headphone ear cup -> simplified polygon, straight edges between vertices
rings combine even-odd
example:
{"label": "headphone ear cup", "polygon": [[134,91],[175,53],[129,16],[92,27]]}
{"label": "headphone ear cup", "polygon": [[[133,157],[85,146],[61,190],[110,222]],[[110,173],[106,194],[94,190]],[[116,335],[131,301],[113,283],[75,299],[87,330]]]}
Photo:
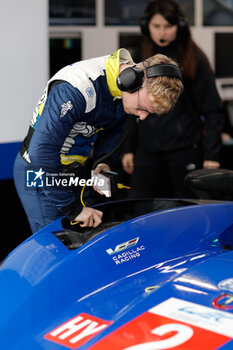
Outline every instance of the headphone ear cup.
{"label": "headphone ear cup", "polygon": [[178,23],[178,28],[177,37],[178,41],[183,42],[183,43],[187,41],[190,37],[190,31],[188,23],[185,19],[181,18]]}
{"label": "headphone ear cup", "polygon": [[133,92],[141,88],[144,78],[144,74],[143,70],[138,68],[133,67],[129,67],[125,69],[118,75],[116,82],[118,87],[121,91]]}
{"label": "headphone ear cup", "polygon": [[141,33],[146,36],[150,36],[149,30],[148,27],[148,14],[146,13],[141,17],[140,21],[140,25]]}

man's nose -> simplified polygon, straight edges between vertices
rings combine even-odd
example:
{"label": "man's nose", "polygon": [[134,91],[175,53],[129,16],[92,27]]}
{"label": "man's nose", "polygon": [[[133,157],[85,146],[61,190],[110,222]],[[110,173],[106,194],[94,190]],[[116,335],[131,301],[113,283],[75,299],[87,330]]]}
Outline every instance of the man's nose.
{"label": "man's nose", "polygon": [[138,113],[139,119],[141,120],[145,120],[149,114],[148,112],[139,110]]}
{"label": "man's nose", "polygon": [[159,32],[160,36],[163,37],[165,35],[166,31],[167,30],[163,27],[160,27]]}

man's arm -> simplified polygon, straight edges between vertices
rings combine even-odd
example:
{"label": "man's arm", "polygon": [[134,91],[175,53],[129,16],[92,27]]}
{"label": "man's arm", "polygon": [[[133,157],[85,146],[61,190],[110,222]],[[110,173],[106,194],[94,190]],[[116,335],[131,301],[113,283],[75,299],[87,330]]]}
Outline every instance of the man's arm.
{"label": "man's arm", "polygon": [[[74,124],[82,120],[85,113],[85,101],[81,93],[66,82],[63,82],[58,85],[52,87],[45,104],[44,108],[33,135],[29,148],[29,156],[33,167],[42,168],[44,172],[53,173],[58,173],[62,172],[62,167],[60,159],[60,151]],[[73,220],[82,210],[82,206],[80,202],[72,192],[67,188],[59,186],[54,186],[50,187],[46,186],[42,190],[44,193],[59,210],[63,214]],[[69,106],[66,110],[65,106]]]}

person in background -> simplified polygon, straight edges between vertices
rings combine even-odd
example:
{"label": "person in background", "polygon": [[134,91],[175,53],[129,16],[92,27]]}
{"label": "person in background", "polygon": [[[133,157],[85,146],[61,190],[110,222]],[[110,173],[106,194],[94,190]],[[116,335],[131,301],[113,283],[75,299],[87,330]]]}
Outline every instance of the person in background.
{"label": "person in background", "polygon": [[[101,223],[103,212],[84,205],[80,195],[82,188],[78,183],[72,188],[59,178],[53,185],[41,182],[37,186],[37,181],[47,174],[64,174],[75,173],[76,177],[83,179],[83,169],[94,148],[94,160],[96,165],[94,171],[96,175],[103,171],[110,170],[109,164],[99,161],[114,148],[120,139],[126,118],[126,113],[136,115],[142,120],[146,119],[148,115],[155,112],[164,113],[174,106],[182,90],[181,73],[176,63],[163,55],[156,55],[150,58],[143,64],[135,64],[127,49],[120,49],[111,55],[91,59],[78,62],[63,68],[50,79],[34,111],[28,133],[23,143],[14,165],[14,179],[16,188],[28,218],[33,233],[55,220],[64,215],[70,220],[77,222],[83,227],[96,227]],[[165,73],[169,65],[169,74]]]}
{"label": "person in background", "polygon": [[159,53],[163,54],[177,61],[182,69],[184,89],[175,107],[170,111],[161,116],[155,114],[151,115],[144,121],[136,123],[124,145],[122,163],[124,171],[128,174],[132,174],[132,190],[130,194],[133,197],[175,197],[179,198],[187,196],[184,184],[184,177],[189,171],[201,168],[212,168],[216,169],[220,167],[219,156],[221,145],[221,134],[224,118],[224,109],[216,88],[214,75],[207,58],[203,52],[192,39],[190,28],[178,4],[172,0],[156,0],[149,3],[141,20],[141,30],[143,35],[142,46],[143,59]]}

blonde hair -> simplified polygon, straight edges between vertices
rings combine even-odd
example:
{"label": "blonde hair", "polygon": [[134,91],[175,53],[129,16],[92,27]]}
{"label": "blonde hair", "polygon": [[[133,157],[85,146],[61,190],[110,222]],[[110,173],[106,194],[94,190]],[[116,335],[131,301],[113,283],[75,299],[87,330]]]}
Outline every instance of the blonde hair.
{"label": "blonde hair", "polygon": [[[168,76],[157,76],[159,77],[148,78],[146,81],[146,88],[153,108],[157,114],[162,114],[166,113],[173,108],[177,101],[183,89],[183,85],[179,78]],[[178,67],[178,64],[173,60],[164,55],[160,54],[157,54],[145,60],[143,63],[146,67],[152,66],[153,65],[166,63],[167,64],[172,64]]]}

